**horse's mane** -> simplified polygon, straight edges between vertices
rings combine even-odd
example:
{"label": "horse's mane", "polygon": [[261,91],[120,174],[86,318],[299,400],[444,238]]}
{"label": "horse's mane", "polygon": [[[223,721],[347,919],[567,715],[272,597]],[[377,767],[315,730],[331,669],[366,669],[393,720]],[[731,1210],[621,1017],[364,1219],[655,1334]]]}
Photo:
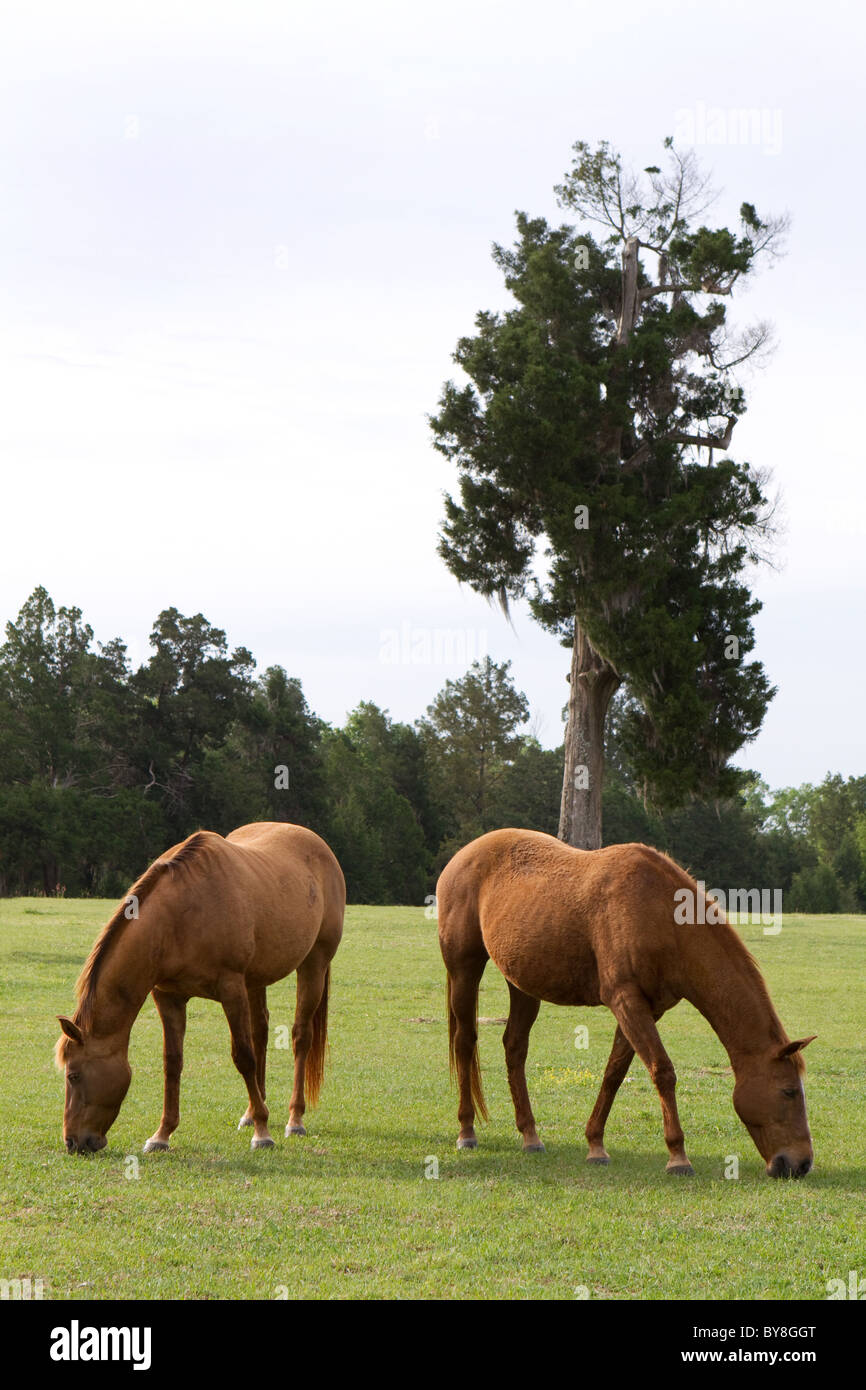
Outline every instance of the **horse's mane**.
{"label": "horse's mane", "polygon": [[[739,962],[770,1017],[778,1026],[778,1030],[786,1042],[790,1041],[777,1012],[758,961],[746,945],[736,927],[728,921],[725,911],[716,927],[724,936],[724,945],[728,955]],[[801,1076],[806,1069],[806,1063],[801,1051],[791,1055],[791,1060]],[[685,870],[695,887],[699,887],[690,870]],[[706,894],[706,902],[717,901]],[[671,858],[670,862],[676,865],[676,860]],[[663,857],[670,860],[670,854]]]}
{"label": "horse's mane", "polygon": [[[773,1004],[762,972],[756,958],[748,949],[736,929],[727,919],[726,914],[721,925],[725,933],[726,947],[728,954],[739,959],[759,996],[764,1004],[771,1019],[778,1025],[781,1036],[784,1041],[790,1041]],[[805,1071],[806,1064],[801,1051],[789,1055],[798,1073],[802,1075]]]}
{"label": "horse's mane", "polygon": [[[196,831],[176,848],[154,861],[132,886],[100,933],[92,948],[76,983],[77,1007],[72,1021],[84,1032],[91,1026],[95,992],[101,968],[109,951],[132,919],[127,916],[126,911],[131,899],[135,898],[139,906],[148,898],[167,872],[180,868],[187,870],[192,866],[199,868],[208,850],[210,836],[208,832]],[[55,1063],[62,1068],[65,1064],[70,1039],[64,1033],[55,1047]]]}
{"label": "horse's mane", "polygon": [[[721,932],[725,950],[730,957],[739,962],[759,997],[766,1007],[769,1016],[778,1026],[782,1039],[790,1041],[773,1004],[760,966],[755,956],[749,951],[736,928],[728,921],[727,912],[722,912],[721,921],[715,924],[716,930]],[[691,891],[697,892],[698,885],[690,869],[685,869],[665,851],[651,851],[665,860],[677,874],[683,876]],[[797,1051],[789,1057],[801,1076],[807,1068],[801,1051]],[[705,892],[705,899],[708,904],[716,900]]]}

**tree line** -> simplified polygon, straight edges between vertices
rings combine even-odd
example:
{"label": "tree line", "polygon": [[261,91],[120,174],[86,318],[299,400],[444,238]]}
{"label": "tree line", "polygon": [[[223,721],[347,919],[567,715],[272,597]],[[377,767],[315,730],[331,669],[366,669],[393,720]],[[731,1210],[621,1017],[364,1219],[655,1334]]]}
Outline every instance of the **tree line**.
{"label": "tree line", "polygon": [[[119,637],[103,645],[75,607],[57,607],[41,586],[28,598],[0,648],[0,893],[119,897],[151,860],[201,826],[225,834],[250,820],[275,819],[307,825],[327,839],[344,868],[350,902],[421,904],[432,894],[440,868],[462,844],[488,830],[508,825],[558,833],[564,748],[546,749],[526,730],[530,707],[510,675],[509,662],[476,661],[460,680],[447,680],[424,715],[409,725],[370,702],[361,702],[338,728],[318,718],[308,705],[299,678],[274,665],[259,674],[247,648],[229,649],[225,634],[200,614],[188,618],[172,607],[158,614],[151,633],[152,655],[135,670]],[[667,851],[713,888],[780,886],[787,911],[860,911],[866,909],[866,779],[828,775],[823,784],[773,792],[755,774],[741,772],[735,794],[707,802],[692,796],[676,811],[652,806],[641,770],[631,759],[626,699],[615,695],[607,715],[604,844],[639,840]]]}

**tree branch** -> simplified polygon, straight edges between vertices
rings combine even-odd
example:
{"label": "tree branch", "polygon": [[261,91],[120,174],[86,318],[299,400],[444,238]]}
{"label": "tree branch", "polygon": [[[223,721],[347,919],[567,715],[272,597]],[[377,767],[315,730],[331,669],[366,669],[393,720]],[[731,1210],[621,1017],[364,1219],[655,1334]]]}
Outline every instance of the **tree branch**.
{"label": "tree branch", "polygon": [[[704,293],[716,295],[728,295],[732,293],[733,282],[728,287],[724,288],[714,284],[708,286],[707,282],[694,284],[683,282],[675,282],[665,285],[652,286],[641,289],[639,293],[639,298],[641,302],[660,294],[669,293]],[[646,243],[640,243],[643,247]]]}
{"label": "tree branch", "polygon": [[672,432],[643,442],[638,448],[623,464],[623,471],[632,472],[646,459],[655,443],[665,443],[669,442],[687,444],[710,449],[726,449],[730,446],[733,429],[736,423],[737,417],[728,415],[726,429],[723,435],[711,435],[689,434],[682,432]]}
{"label": "tree branch", "polygon": [[710,435],[690,434],[675,432],[663,436],[663,441],[695,445],[699,447],[727,449],[730,445],[734,426],[737,420],[737,416],[727,416],[727,428],[722,436]]}

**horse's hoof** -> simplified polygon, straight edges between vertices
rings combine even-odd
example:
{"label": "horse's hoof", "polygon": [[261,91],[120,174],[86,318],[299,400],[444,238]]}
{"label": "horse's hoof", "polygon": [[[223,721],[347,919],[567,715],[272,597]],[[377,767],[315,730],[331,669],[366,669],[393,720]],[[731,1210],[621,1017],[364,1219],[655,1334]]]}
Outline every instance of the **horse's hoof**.
{"label": "horse's hoof", "polygon": [[609,1165],[611,1160],[608,1155],[597,1155],[593,1156],[587,1156],[586,1163],[602,1166]]}
{"label": "horse's hoof", "polygon": [[267,1137],[254,1137],[251,1141],[251,1149],[270,1148],[275,1147],[275,1141],[269,1136]]}
{"label": "horse's hoof", "polygon": [[476,1149],[478,1145],[477,1138],[473,1137],[462,1137],[457,1139],[457,1149]]}
{"label": "horse's hoof", "polygon": [[304,1136],[308,1133],[303,1125],[297,1125],[287,1124],[285,1130],[285,1137],[298,1136]]}
{"label": "horse's hoof", "polygon": [[545,1152],[545,1147],[542,1141],[531,1144],[525,1144],[523,1147],[523,1153],[532,1153]]}
{"label": "horse's hoof", "polygon": [[685,1164],[669,1164],[666,1168],[666,1173],[677,1176],[694,1176],[696,1172],[690,1163]]}
{"label": "horse's hoof", "polygon": [[237,1126],[238,1130],[254,1125],[254,1121],[252,1117],[244,1114],[239,1121]]}
{"label": "horse's hoof", "polygon": [[168,1151],[170,1146],[168,1142],[159,1141],[151,1138],[146,1141],[143,1147],[143,1152],[146,1153]]}

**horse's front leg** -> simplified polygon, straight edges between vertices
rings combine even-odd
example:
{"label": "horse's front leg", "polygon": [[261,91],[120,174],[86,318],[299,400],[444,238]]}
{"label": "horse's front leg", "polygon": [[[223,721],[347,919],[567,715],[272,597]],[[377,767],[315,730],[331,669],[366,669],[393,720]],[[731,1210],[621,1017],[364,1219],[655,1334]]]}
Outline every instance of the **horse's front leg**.
{"label": "horse's front leg", "polygon": [[185,1032],[187,997],[168,993],[154,987],[152,994],[162,1023],[164,1036],[164,1101],[162,1118],[158,1130],[144,1145],[144,1153],[168,1150],[170,1137],[179,1124],[179,1103],[180,1081],[183,1065],[183,1045]]}
{"label": "horse's front leg", "polygon": [[246,983],[243,976],[237,975],[223,979],[219,998],[230,1027],[232,1042],[232,1058],[247,1087],[251,1114],[254,1127],[254,1136],[250,1143],[252,1148],[273,1147],[274,1142],[269,1133],[267,1123],[269,1113],[258,1083],[256,1051],[254,1046],[250,1006]]}
{"label": "horse's front leg", "polygon": [[675,1096],[676,1078],[675,1069],[664,1047],[657,1029],[652,1009],[645,995],[635,985],[624,985],[615,988],[606,1002],[613,1013],[626,1039],[647,1067],[660,1098],[663,1117],[665,1139],[670,1155],[666,1168],[669,1173],[680,1175],[692,1175],[694,1171],[684,1149],[684,1136],[679,1120]]}

